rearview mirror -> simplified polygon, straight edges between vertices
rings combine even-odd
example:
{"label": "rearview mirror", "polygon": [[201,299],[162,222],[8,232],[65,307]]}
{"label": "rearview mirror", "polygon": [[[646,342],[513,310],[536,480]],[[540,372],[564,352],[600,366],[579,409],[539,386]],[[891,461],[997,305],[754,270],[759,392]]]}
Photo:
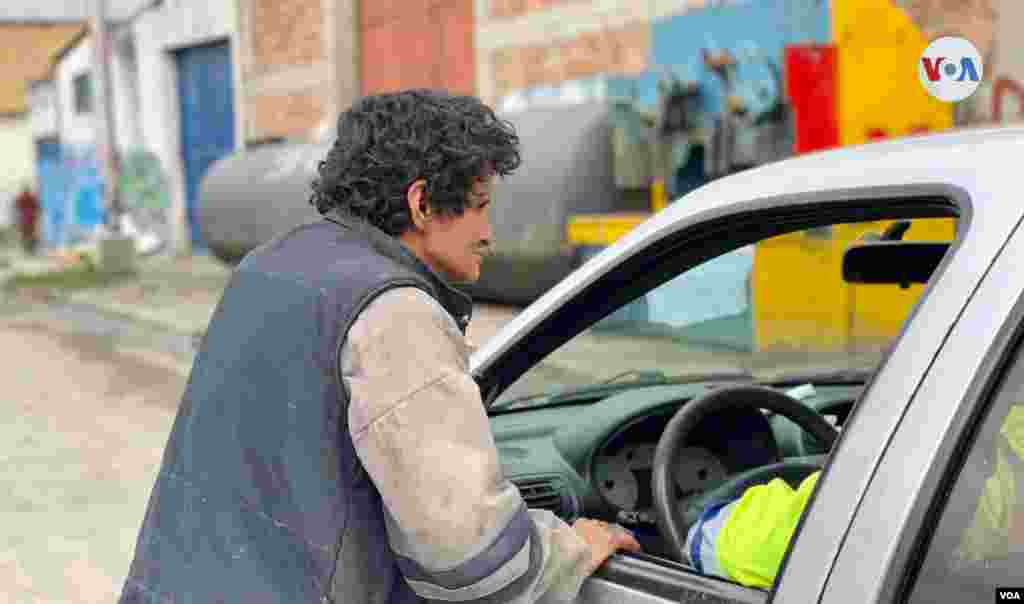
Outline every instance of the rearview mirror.
{"label": "rearview mirror", "polygon": [[849,283],[872,284],[898,284],[906,289],[911,283],[927,283],[949,248],[950,243],[940,242],[897,241],[872,241],[854,244],[844,252],[842,271],[844,281]]}

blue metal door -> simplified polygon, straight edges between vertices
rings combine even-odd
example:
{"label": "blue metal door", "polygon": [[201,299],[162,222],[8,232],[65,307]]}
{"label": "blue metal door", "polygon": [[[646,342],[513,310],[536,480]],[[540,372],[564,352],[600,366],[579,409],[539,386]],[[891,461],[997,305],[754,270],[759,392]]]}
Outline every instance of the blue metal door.
{"label": "blue metal door", "polygon": [[60,144],[56,140],[36,141],[36,170],[38,182],[38,195],[40,203],[40,243],[50,246],[57,246],[63,244],[66,200],[65,201],[66,180],[62,166],[62,156]]}
{"label": "blue metal door", "polygon": [[212,163],[231,152],[235,145],[235,134],[231,55],[228,41],[189,48],[176,52],[181,123],[181,138],[186,194],[188,222],[193,249],[197,251],[205,250],[206,246],[201,240],[197,219],[197,208],[201,180]]}

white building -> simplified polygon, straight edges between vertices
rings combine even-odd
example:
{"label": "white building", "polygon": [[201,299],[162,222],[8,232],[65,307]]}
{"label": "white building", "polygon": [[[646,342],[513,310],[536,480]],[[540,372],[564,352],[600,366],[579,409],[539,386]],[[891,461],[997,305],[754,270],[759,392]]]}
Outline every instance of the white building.
{"label": "white building", "polygon": [[[38,109],[40,129],[44,128],[43,111],[55,111],[58,135],[64,172],[61,176],[66,201],[65,224],[58,226],[63,234],[59,240],[64,243],[73,243],[90,235],[103,222],[102,215],[105,205],[99,184],[102,180],[101,171],[97,162],[98,134],[98,121],[101,117],[97,103],[97,81],[93,58],[93,37],[87,34],[78,38],[59,55],[54,65],[52,87],[58,102],[53,106],[48,103],[42,89],[39,101],[46,109]],[[122,155],[142,144],[139,134],[139,112],[135,107],[137,73],[130,53],[131,41],[123,33],[117,33],[111,55],[111,78],[117,148]]]}
{"label": "white building", "polygon": [[[28,88],[28,95],[30,134],[30,146],[34,148],[36,187],[41,201],[40,232],[43,241],[47,243],[55,241],[63,231],[67,204],[64,193],[64,180],[61,175],[59,135],[60,137],[60,108],[56,85],[50,73],[47,79],[30,81]],[[54,205],[64,206],[60,212]]]}
{"label": "white building", "polygon": [[80,32],[80,24],[73,22],[32,21],[21,18],[12,18],[7,13],[9,8],[6,3],[0,3],[0,36],[6,52],[0,53],[0,112],[0,155],[5,159],[0,166],[0,224],[10,224],[10,199],[27,186],[38,192],[38,170],[32,120],[30,116],[31,98],[30,81],[45,77],[54,55]]}
{"label": "white building", "polygon": [[[188,210],[197,200],[196,186],[209,163],[234,149],[242,146],[243,137],[238,50],[237,9],[232,1],[176,0],[145,11],[130,25],[136,52],[140,133],[145,149],[157,156],[166,175],[178,249],[187,249],[189,242]],[[211,73],[222,73],[225,78],[205,77]],[[205,132],[208,128],[219,132],[222,136]]]}
{"label": "white building", "polygon": [[[94,148],[98,141],[96,120],[100,118],[96,105],[96,77],[93,61],[93,37],[88,35],[83,37],[60,58],[55,68],[55,83],[57,96],[61,101],[58,106],[59,137],[64,147],[81,148]],[[115,112],[116,138],[119,149],[123,152],[142,143],[139,133],[139,112],[135,106],[137,70],[131,55],[124,51],[131,48],[131,40],[120,33],[111,58],[111,79]]]}
{"label": "white building", "polygon": [[[163,239],[178,252],[190,251],[197,230],[189,218],[197,201],[199,183],[209,164],[241,145],[242,136],[237,63],[237,13],[233,2],[208,2],[204,0],[160,0],[140,5],[132,16],[111,24],[110,78],[117,148],[122,159],[121,198],[133,221],[126,226],[130,235],[135,228]],[[54,86],[57,94],[59,138],[66,157],[87,157],[97,149],[98,139],[93,41],[88,34],[66,49],[54,66]]]}
{"label": "white building", "polygon": [[29,86],[29,96],[30,118],[32,137],[37,140],[55,139],[59,137],[60,111],[56,86],[52,79],[32,81]]}

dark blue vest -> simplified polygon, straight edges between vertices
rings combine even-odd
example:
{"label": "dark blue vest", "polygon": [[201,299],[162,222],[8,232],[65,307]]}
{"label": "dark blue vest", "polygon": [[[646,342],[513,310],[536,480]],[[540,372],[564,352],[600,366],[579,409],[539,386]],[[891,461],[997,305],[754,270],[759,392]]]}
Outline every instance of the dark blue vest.
{"label": "dark blue vest", "polygon": [[434,296],[466,330],[472,305],[468,297],[448,286],[394,238],[358,222],[335,217],[295,228],[249,254],[236,269],[215,311],[196,358],[168,442],[135,549],[135,555],[121,596],[120,603],[212,603],[281,604],[334,602],[344,604],[415,602],[417,598],[401,577],[388,544],[381,499],[357,457],[347,427],[347,395],[339,376],[339,353],[343,339],[358,312],[381,291],[398,286],[417,286]]}

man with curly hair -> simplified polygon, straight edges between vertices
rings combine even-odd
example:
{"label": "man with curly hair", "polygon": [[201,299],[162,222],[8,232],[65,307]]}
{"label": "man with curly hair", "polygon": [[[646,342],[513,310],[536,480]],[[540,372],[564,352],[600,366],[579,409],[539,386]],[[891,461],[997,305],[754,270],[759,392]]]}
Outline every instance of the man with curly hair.
{"label": "man with curly hair", "polygon": [[468,372],[468,348],[464,339],[473,303],[450,283],[475,280],[492,236],[488,216],[494,178],[512,173],[520,164],[517,134],[479,100],[426,90],[365,97],[339,117],[336,142],[320,165],[310,201],[325,218],[288,231],[248,254],[238,266],[213,316],[194,365],[145,516],[120,602],[397,603],[425,601],[518,603],[573,601],[586,577],[618,549],[640,550],[635,538],[623,529],[583,518],[570,526],[546,510],[528,510],[518,490],[503,475],[478,386]]}

